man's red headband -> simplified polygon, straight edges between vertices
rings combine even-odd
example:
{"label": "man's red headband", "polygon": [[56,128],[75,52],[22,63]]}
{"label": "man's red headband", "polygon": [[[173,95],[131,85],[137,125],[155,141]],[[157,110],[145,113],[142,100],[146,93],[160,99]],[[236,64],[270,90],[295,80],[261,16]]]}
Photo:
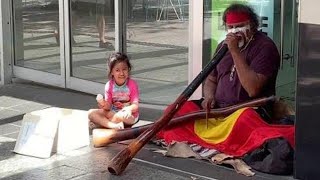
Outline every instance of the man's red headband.
{"label": "man's red headband", "polygon": [[237,23],[244,22],[249,20],[249,16],[248,13],[242,12],[228,12],[226,16],[226,24],[232,24]]}

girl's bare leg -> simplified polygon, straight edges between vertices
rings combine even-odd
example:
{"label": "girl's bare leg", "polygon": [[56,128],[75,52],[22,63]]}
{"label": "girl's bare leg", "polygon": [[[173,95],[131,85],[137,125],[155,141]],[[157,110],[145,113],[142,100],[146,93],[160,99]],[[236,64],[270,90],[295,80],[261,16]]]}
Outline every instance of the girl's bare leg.
{"label": "girl's bare leg", "polygon": [[106,111],[102,109],[91,109],[90,111],[89,109],[88,117],[90,121],[98,125],[102,126],[106,128],[122,128],[123,125],[110,121],[111,118],[113,117],[114,113],[110,111]]}
{"label": "girl's bare leg", "polygon": [[128,125],[133,125],[135,122],[135,117],[134,116],[130,116],[130,117],[123,119],[123,122]]}

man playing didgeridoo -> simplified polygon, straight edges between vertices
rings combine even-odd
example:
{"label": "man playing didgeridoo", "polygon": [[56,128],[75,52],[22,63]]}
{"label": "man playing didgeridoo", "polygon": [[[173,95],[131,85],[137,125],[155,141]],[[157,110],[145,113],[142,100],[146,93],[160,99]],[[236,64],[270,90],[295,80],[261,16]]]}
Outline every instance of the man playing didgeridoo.
{"label": "man playing didgeridoo", "polygon": [[[203,98],[200,100],[187,101],[175,115],[180,116],[202,109],[214,108],[222,108],[234,105],[255,99],[275,95],[275,89],[276,79],[280,62],[280,57],[276,46],[272,40],[266,35],[258,30],[259,23],[257,15],[250,6],[240,4],[231,4],[225,11],[223,15],[223,20],[227,34],[225,40],[218,45],[216,52],[225,44],[228,46],[228,51],[214,70],[209,75],[204,82],[203,91]],[[261,110],[257,111],[253,108],[243,108],[226,117],[209,118],[209,120],[199,119],[185,122],[177,126],[164,129],[157,134],[157,138],[163,139],[168,143],[175,141],[194,143],[207,148],[212,148],[234,157],[241,157],[250,152],[263,145],[267,140],[275,138],[282,137],[288,141],[293,148],[294,144],[294,126],[289,126],[284,128],[279,125],[268,125],[270,118],[264,117],[271,117],[267,107],[261,108],[265,115],[262,116]]]}

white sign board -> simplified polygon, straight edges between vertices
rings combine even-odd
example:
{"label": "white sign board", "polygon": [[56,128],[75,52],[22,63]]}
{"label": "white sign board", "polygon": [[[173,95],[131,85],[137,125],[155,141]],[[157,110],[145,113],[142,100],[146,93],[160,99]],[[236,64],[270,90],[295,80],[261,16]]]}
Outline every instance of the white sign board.
{"label": "white sign board", "polygon": [[55,152],[60,153],[68,151],[89,145],[89,135],[88,126],[87,111],[67,109],[53,107],[42,110],[36,111],[26,114],[23,118],[22,125],[15,145],[14,152],[21,154],[26,155],[42,158],[48,158]]}

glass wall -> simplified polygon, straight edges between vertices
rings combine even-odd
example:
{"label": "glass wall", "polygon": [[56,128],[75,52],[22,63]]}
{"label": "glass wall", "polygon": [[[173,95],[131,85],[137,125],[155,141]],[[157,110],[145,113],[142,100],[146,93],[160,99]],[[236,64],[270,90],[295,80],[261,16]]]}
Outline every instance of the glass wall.
{"label": "glass wall", "polygon": [[138,81],[140,87],[141,101],[154,104],[171,104],[185,88],[188,83],[188,39],[189,33],[188,29],[189,25],[189,0],[127,0],[127,30],[126,35],[127,39],[126,44],[128,53],[132,60],[133,66],[132,77]]}
{"label": "glass wall", "polygon": [[58,0],[12,0],[13,6],[14,30],[14,35],[15,65],[18,66],[37,70],[56,74],[60,74],[60,52],[58,26],[59,28],[59,6]]}
{"label": "glass wall", "polygon": [[[285,4],[281,5],[281,0],[274,0],[274,31],[279,33],[274,33],[274,40],[276,43],[282,56],[282,59],[278,75],[277,82],[277,96],[284,98],[287,101],[293,106],[295,106],[296,75],[297,68],[296,63],[298,59],[298,34],[297,11],[296,6],[297,8],[296,0],[287,0],[282,2]],[[281,6],[286,7],[281,10]]]}
{"label": "glass wall", "polygon": [[71,19],[70,17],[71,25],[71,51],[72,55],[71,64],[71,76],[91,81],[103,83],[107,82],[106,61],[106,57],[108,57],[110,53],[114,51],[115,39],[114,5],[114,0],[78,0],[71,2]]}
{"label": "glass wall", "polygon": [[[14,30],[14,51],[15,60],[14,73],[21,78],[30,75],[29,79],[39,82],[46,82],[40,75],[45,75],[48,79],[59,74],[54,83],[60,86],[87,92],[96,91],[96,87],[86,89],[85,83],[93,84],[99,86],[107,82],[107,73],[106,58],[116,49],[115,44],[119,45],[120,50],[128,53],[133,66],[132,75],[139,83],[141,102],[166,105],[172,103],[185,88],[188,82],[189,10],[189,0],[129,0],[119,3],[119,19],[120,25],[116,29],[115,0],[70,0],[66,1],[58,0],[17,0],[12,2],[13,6]],[[30,73],[29,69],[36,70]],[[120,41],[115,43],[115,38]]]}

